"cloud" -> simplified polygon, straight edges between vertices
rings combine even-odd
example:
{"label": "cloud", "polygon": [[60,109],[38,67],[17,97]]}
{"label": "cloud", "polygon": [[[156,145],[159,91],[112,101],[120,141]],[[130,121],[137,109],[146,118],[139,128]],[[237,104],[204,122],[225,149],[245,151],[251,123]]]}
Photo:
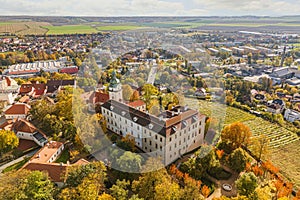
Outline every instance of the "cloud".
{"label": "cloud", "polygon": [[209,12],[213,15],[272,15],[276,16],[289,15],[294,15],[299,14],[300,8],[300,3],[295,0],[289,0],[285,1],[277,0],[249,0],[245,1],[239,0],[215,0],[211,1],[203,0],[193,0],[193,2],[204,9]]}
{"label": "cloud", "polygon": [[191,15],[195,16],[208,15],[278,15],[299,14],[300,8],[300,4],[295,0],[242,0],[109,0],[60,0],[0,0],[0,15],[62,15],[85,16],[138,16],[142,15],[147,16],[172,16],[176,15],[180,16]]}

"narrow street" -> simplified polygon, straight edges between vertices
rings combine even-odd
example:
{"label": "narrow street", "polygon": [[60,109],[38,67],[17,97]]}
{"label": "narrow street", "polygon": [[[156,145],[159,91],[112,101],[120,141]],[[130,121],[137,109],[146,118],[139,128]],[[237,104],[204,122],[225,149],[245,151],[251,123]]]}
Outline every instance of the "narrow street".
{"label": "narrow street", "polygon": [[151,70],[150,70],[147,82],[148,84],[152,84],[153,86],[154,83],[157,71],[157,65],[153,65],[151,68]]}

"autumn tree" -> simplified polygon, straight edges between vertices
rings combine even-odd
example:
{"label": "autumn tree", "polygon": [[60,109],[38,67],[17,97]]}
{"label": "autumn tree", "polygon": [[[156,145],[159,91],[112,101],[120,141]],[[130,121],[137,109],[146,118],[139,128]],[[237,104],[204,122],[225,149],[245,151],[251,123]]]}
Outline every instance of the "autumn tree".
{"label": "autumn tree", "polygon": [[179,186],[176,182],[167,181],[160,184],[156,185],[155,190],[155,194],[154,199],[157,200],[179,200],[181,196],[181,190]]}
{"label": "autumn tree", "polygon": [[135,145],[135,141],[134,137],[130,134],[126,134],[126,136],[122,138],[123,139],[117,141],[117,146],[126,151],[135,151],[136,149]]}
{"label": "autumn tree", "polygon": [[43,172],[35,171],[20,170],[18,171],[8,172],[0,177],[0,199],[11,200],[15,199],[26,200],[30,199],[33,200],[42,200],[46,199],[50,200],[54,200],[53,196],[54,194],[54,185],[49,179],[48,175]]}
{"label": "autumn tree", "polygon": [[202,195],[206,198],[209,196],[210,192],[210,190],[208,186],[204,185],[201,189],[201,191]]}
{"label": "autumn tree", "polygon": [[130,101],[134,101],[139,100],[140,96],[138,91],[136,90],[135,90],[132,95]]}
{"label": "autumn tree", "polygon": [[130,184],[130,182],[125,180],[118,180],[117,179],[116,184],[114,184],[110,189],[110,190],[112,197],[113,197],[119,200],[127,200],[128,198],[128,188]]}
{"label": "autumn tree", "polygon": [[259,136],[252,139],[251,144],[251,152],[257,156],[258,160],[258,162],[260,161],[262,157],[267,155],[269,151],[269,141],[268,137],[264,134],[259,135]]}
{"label": "autumn tree", "polygon": [[249,160],[249,158],[246,152],[241,148],[237,148],[230,154],[229,159],[229,164],[232,169],[238,172],[245,170],[246,166],[246,164]]}
{"label": "autumn tree", "polygon": [[125,84],[125,85],[122,86],[122,90],[123,98],[125,101],[130,101],[131,98],[133,94],[133,91],[130,85]]}
{"label": "autumn tree", "polygon": [[138,180],[133,181],[132,186],[133,192],[137,193],[140,198],[149,199],[155,199],[155,195],[158,187],[161,185],[171,182],[171,178],[162,164],[157,159],[153,158],[149,158],[146,162],[146,163],[142,168],[142,172],[144,172],[139,178]]}
{"label": "autumn tree", "polygon": [[236,185],[239,195],[244,195],[248,197],[252,195],[258,185],[257,177],[251,172],[246,172],[236,181]]}
{"label": "autumn tree", "polygon": [[70,166],[68,169],[68,171],[66,179],[66,186],[69,187],[75,187],[82,183],[82,181],[87,175],[91,174],[91,178],[97,179],[99,186],[103,186],[104,182],[104,181],[106,178],[106,169],[103,163],[101,162],[94,162],[86,165],[80,165]]}
{"label": "autumn tree", "polygon": [[249,144],[250,140],[252,134],[249,127],[240,122],[235,122],[225,127],[222,131],[221,136],[222,142],[226,142],[230,144],[232,146],[232,150],[243,146],[242,145],[248,146],[247,145]]}
{"label": "autumn tree", "polygon": [[13,131],[5,130],[0,130],[0,156],[4,153],[8,152],[17,147],[19,143],[19,140],[15,133]]}
{"label": "autumn tree", "polygon": [[201,185],[201,181],[196,180],[192,178],[187,174],[184,174],[184,186],[182,190],[182,195],[183,199],[188,200],[202,200],[204,199],[201,193],[200,192]]}

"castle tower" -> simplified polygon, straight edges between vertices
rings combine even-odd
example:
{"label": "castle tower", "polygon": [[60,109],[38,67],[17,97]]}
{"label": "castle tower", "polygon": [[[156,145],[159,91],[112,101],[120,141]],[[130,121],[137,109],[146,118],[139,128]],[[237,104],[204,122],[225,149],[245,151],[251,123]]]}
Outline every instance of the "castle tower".
{"label": "castle tower", "polygon": [[109,99],[115,100],[121,102],[123,102],[122,87],[122,86],[119,79],[116,78],[116,73],[114,70],[112,73],[112,77],[109,84],[108,89],[109,95]]}

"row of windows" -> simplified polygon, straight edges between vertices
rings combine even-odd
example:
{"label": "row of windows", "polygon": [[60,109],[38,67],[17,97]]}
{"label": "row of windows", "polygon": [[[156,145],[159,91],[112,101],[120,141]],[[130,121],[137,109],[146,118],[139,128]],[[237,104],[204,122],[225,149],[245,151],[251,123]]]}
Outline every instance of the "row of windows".
{"label": "row of windows", "polygon": [[[176,137],[175,138],[176,141],[177,137],[178,134],[174,134],[174,136],[170,136],[169,138],[169,142],[172,142],[172,137]],[[195,137],[197,134],[195,130],[192,134],[192,137]],[[183,133],[179,132],[179,137],[183,136],[182,135],[182,134]],[[190,135],[188,135],[188,141],[190,139]],[[201,134],[201,128],[199,131],[199,134]],[[184,139],[185,141],[185,138]]]}

